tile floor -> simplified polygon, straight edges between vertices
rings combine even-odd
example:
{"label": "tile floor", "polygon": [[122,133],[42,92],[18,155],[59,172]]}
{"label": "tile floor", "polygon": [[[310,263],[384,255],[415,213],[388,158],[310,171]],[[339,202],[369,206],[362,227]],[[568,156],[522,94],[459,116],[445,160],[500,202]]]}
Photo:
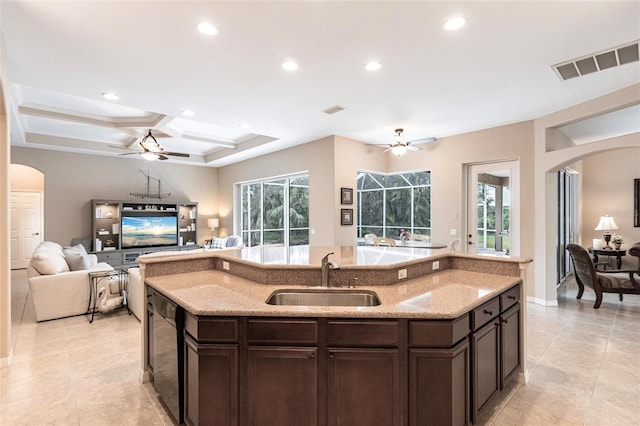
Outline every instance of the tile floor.
{"label": "tile floor", "polygon": [[[35,323],[32,306],[28,297],[25,271],[14,271],[12,275],[14,359],[12,365],[0,371],[0,425],[170,425],[171,421],[158,403],[152,386],[139,383],[140,322],[123,312],[97,318],[92,325],[82,316],[39,323]],[[640,296],[626,296],[624,302],[618,304],[617,295],[606,295],[600,310],[593,310],[594,293],[586,289],[582,302],[575,299],[576,287],[570,283],[560,291],[559,308],[549,308],[528,304],[528,349],[530,380],[526,386],[512,383],[503,396],[484,411],[479,423],[487,425],[640,425],[640,410],[636,407],[640,401]]]}

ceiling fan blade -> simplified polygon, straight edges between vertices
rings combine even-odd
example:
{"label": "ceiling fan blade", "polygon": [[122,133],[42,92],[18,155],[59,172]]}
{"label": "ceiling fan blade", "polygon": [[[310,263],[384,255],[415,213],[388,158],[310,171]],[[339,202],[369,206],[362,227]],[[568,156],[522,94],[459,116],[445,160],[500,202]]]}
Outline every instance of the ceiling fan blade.
{"label": "ceiling fan blade", "polygon": [[191,155],[186,153],[170,152],[162,151],[158,153],[160,154],[174,156],[189,158],[190,156]]}
{"label": "ceiling fan blade", "polygon": [[424,138],[411,141],[409,142],[412,144],[420,144],[425,143],[434,142],[438,139],[435,137],[427,137],[429,138]]}
{"label": "ceiling fan blade", "polygon": [[166,156],[162,154],[158,154],[158,159],[161,160],[167,160],[170,159]]}
{"label": "ceiling fan blade", "polygon": [[135,152],[139,152],[139,151],[125,146],[115,145],[107,145],[111,148],[126,150]]}
{"label": "ceiling fan blade", "polygon": [[387,148],[380,152],[383,153],[390,151],[393,147],[394,146],[392,146],[388,146]]}
{"label": "ceiling fan blade", "polygon": [[141,153],[137,151],[136,151],[132,152],[118,154],[118,156],[134,155],[139,154]]}
{"label": "ceiling fan blade", "polygon": [[409,150],[416,152],[421,150],[422,148],[408,144],[407,144],[406,148]]}

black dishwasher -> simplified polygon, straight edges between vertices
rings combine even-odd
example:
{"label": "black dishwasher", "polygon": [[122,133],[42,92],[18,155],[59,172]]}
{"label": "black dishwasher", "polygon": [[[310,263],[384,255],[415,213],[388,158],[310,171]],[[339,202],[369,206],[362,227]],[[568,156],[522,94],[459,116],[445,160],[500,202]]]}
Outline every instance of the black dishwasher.
{"label": "black dishwasher", "polygon": [[183,378],[184,360],[184,337],[183,333],[184,319],[184,312],[182,308],[154,289],[147,288],[148,306],[151,313],[151,321],[150,328],[152,335],[149,340],[152,347],[153,383],[161,401],[172,415],[174,421],[179,424],[183,423],[184,413],[184,382]]}

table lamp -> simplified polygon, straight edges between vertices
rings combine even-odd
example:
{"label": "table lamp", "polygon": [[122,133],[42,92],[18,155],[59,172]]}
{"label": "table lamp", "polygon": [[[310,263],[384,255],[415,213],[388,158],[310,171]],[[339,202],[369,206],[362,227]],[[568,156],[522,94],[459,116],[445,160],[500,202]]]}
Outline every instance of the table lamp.
{"label": "table lamp", "polygon": [[616,224],[613,217],[606,215],[601,217],[599,222],[597,226],[594,230],[598,230],[605,231],[603,235],[606,245],[603,249],[611,250],[613,248],[609,244],[611,237],[611,230],[615,230],[619,229]]}
{"label": "table lamp", "polygon": [[214,232],[215,228],[219,227],[219,219],[217,218],[209,218],[207,221],[208,227],[211,228],[211,240],[213,240],[214,236]]}

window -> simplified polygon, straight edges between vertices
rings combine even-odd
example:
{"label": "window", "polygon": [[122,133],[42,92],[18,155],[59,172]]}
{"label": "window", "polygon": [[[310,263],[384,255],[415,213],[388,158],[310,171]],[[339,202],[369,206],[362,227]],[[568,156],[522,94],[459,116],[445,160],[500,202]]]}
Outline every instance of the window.
{"label": "window", "polygon": [[483,182],[478,184],[477,228],[477,244],[479,252],[496,251],[503,251],[508,253],[509,249],[510,207],[510,192],[508,186],[504,186],[489,184]]}
{"label": "window", "polygon": [[278,178],[243,184],[240,185],[241,201],[241,232],[244,245],[248,247],[265,244],[300,245],[309,244],[309,195],[308,174],[284,178]]}
{"label": "window", "polygon": [[359,237],[372,233],[378,236],[391,237],[398,236],[403,228],[414,234],[431,235],[430,172],[426,171],[411,172],[394,174],[387,174],[359,171],[357,180],[358,232]]}

